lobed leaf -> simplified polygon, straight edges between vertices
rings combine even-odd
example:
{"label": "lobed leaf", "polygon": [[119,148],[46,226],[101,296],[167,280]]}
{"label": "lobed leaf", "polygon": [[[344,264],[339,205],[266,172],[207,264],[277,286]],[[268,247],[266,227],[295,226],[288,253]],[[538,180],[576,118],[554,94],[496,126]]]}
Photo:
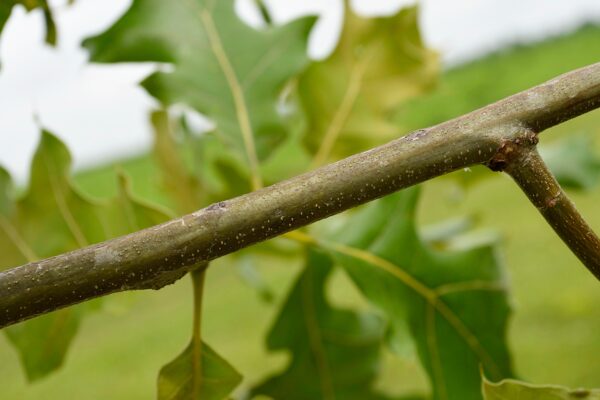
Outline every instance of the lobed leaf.
{"label": "lobed leaf", "polygon": [[333,308],[325,298],[325,285],[333,266],[332,260],[324,253],[309,249],[304,270],[298,278],[280,312],[267,338],[267,346],[269,350],[289,350],[293,359],[284,371],[267,379],[252,391],[256,394],[263,394],[276,399],[385,399],[384,395],[376,393],[372,388],[380,364],[379,355],[384,332],[384,326],[381,320],[372,314],[360,314],[352,311]]}
{"label": "lobed leaf", "polygon": [[405,100],[431,87],[437,76],[438,70],[437,55],[424,47],[418,28],[416,7],[407,8],[390,17],[374,18],[364,18],[354,14],[346,1],[346,14],[340,40],[333,54],[326,60],[314,63],[302,74],[298,86],[301,102],[309,120],[305,143],[315,156],[315,164],[322,164],[332,159],[339,159],[398,137],[398,130],[389,119],[391,111],[396,108]]}
{"label": "lobed leaf", "polygon": [[[12,194],[12,184],[6,171],[0,169],[0,269],[3,269],[59,254],[113,237],[126,234],[168,220],[169,216],[162,211],[133,199],[129,190],[127,180],[122,174],[119,179],[119,195],[110,202],[102,203],[91,201],[74,188],[69,178],[71,159],[68,150],[60,140],[47,131],[42,131],[40,143],[33,158],[29,188],[22,198],[16,200]],[[41,378],[60,366],[77,331],[82,316],[88,311],[95,308],[97,303],[93,302],[57,311],[4,329],[9,340],[18,350],[28,379],[33,380]]]}
{"label": "lobed leaf", "polygon": [[155,61],[172,63],[173,72],[155,72],[142,83],[149,93],[167,105],[184,103],[214,120],[218,134],[226,144],[245,156],[253,175],[255,186],[260,186],[259,161],[266,159],[287,134],[286,120],[277,109],[280,94],[285,85],[308,65],[306,46],[308,34],[314,22],[314,18],[305,18],[283,25],[259,31],[243,23],[235,13],[233,0],[135,0],[124,16],[105,32],[84,42],[84,46],[90,50],[92,62],[122,62]]}
{"label": "lobed leaf", "polygon": [[505,337],[509,309],[500,267],[492,244],[465,249],[440,252],[429,248],[417,234],[415,227],[415,211],[419,190],[410,189],[381,199],[369,205],[351,219],[334,241],[319,242],[332,253],[368,299],[387,314],[398,341],[413,340],[420,359],[430,379],[434,399],[480,399],[480,365],[491,376],[501,379],[511,375],[510,359]]}

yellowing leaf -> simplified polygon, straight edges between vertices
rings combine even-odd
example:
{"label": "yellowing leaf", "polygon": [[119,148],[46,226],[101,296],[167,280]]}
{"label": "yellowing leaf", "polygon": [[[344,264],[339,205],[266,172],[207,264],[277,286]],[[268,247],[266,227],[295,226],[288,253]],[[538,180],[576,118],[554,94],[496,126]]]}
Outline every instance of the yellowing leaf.
{"label": "yellowing leaf", "polygon": [[[67,149],[60,140],[44,130],[32,163],[29,188],[24,196],[16,201],[12,196],[10,178],[5,171],[0,170],[0,269],[11,267],[41,258],[45,258],[162,222],[170,218],[164,212],[132,199],[125,176],[120,177],[119,196],[108,203],[93,202],[74,189],[69,177],[71,159]],[[94,308],[94,302],[83,305],[67,308],[6,328],[5,332],[11,342],[18,350],[29,380],[39,379],[61,365],[69,346],[77,331],[81,317],[87,309]]]}
{"label": "yellowing leaf", "polygon": [[305,18],[288,24],[259,31],[243,23],[236,15],[233,0],[135,0],[131,7],[119,21],[103,34],[85,41],[84,45],[90,50],[93,62],[158,61],[172,63],[174,72],[157,72],[143,82],[143,86],[154,96],[165,104],[184,103],[213,119],[216,124],[216,131],[226,144],[244,154],[252,173],[254,187],[260,186],[259,161],[266,158],[287,134],[288,128],[285,119],[277,110],[279,96],[286,83],[303,70],[308,63],[306,52],[307,37],[315,18]]}
{"label": "yellowing leaf", "polygon": [[203,193],[200,180],[194,174],[189,171],[184,162],[181,153],[174,136],[173,121],[170,120],[168,112],[164,111],[156,111],[151,114],[151,121],[154,129],[154,146],[153,151],[163,174],[163,185],[167,193],[173,197],[177,205],[178,211],[182,213],[188,213],[201,208],[202,195]]}
{"label": "yellowing leaf", "polygon": [[237,196],[251,191],[249,174],[244,162],[236,153],[230,152],[224,144],[211,132],[197,136],[189,132],[187,127],[170,118],[166,111],[152,113],[152,119],[155,134],[154,153],[162,172],[165,192],[173,199],[180,213],[190,212],[212,203]]}
{"label": "yellowing leaf", "polygon": [[491,382],[483,377],[482,391],[483,391],[484,400],[559,400],[600,400],[600,389],[570,389],[565,387],[554,385],[534,385],[510,379],[504,380],[497,383]]}
{"label": "yellowing leaf", "polygon": [[305,143],[315,155],[315,164],[321,164],[332,158],[338,159],[368,148],[398,136],[397,129],[391,124],[388,114],[400,105],[402,101],[423,91],[432,85],[438,73],[437,56],[424,47],[417,26],[417,8],[407,8],[390,17],[376,18],[364,18],[357,15],[346,4],[346,16],[340,40],[333,54],[326,60],[312,64],[302,76],[298,85],[301,101],[309,120]]}
{"label": "yellowing leaf", "polygon": [[6,215],[11,212],[12,204],[13,191],[12,182],[9,174],[4,168],[0,167],[0,215]]}
{"label": "yellowing leaf", "polygon": [[[174,360],[161,369],[158,380],[158,400],[224,400],[241,381],[242,377],[232,366],[205,343],[201,344],[201,360],[194,359],[194,346],[191,342],[183,352]],[[200,371],[195,371],[195,365],[197,365]]]}

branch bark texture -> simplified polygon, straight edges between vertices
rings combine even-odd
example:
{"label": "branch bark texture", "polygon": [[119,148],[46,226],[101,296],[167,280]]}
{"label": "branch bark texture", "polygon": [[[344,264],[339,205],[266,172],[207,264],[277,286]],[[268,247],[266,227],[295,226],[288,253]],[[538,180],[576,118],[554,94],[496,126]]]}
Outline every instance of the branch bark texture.
{"label": "branch bark texture", "polygon": [[600,240],[577,210],[574,204],[566,195],[555,178],[548,169],[535,148],[525,145],[516,150],[513,162],[509,163],[505,170],[517,183],[553,229],[596,278],[600,281]]}
{"label": "branch bark texture", "polygon": [[[463,116],[430,128],[419,130],[384,145],[257,191],[216,204],[164,224],[58,256],[20,266],[0,273],[0,328],[59,308],[118,291],[137,289],[159,288],[180,278],[199,262],[205,262],[303,226],[401,189],[474,164],[489,164],[503,170],[509,161],[499,156],[507,142],[525,140],[547,128],[600,106],[600,62],[572,72]],[[510,166],[513,175],[516,167]]]}

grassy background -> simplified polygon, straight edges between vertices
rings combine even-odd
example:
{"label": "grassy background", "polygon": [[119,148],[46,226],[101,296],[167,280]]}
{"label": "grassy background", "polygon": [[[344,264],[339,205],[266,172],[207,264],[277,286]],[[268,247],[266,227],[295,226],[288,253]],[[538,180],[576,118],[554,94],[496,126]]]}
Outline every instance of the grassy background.
{"label": "grassy background", "polygon": [[[425,185],[424,197],[420,207],[420,222],[429,223],[457,215],[475,215],[479,226],[494,229],[502,238],[501,250],[507,266],[515,311],[509,334],[517,373],[524,379],[539,383],[553,383],[574,386],[600,386],[600,292],[598,284],[554,234],[514,184],[503,175],[489,173],[490,177],[463,191],[451,179],[439,179]],[[146,399],[155,397],[155,380],[160,367],[175,357],[188,343],[191,320],[191,285],[187,278],[158,292],[125,293],[106,297],[104,310],[86,318],[62,369],[43,381],[30,385],[26,384],[16,354],[0,334],[0,399],[108,398],[113,399]],[[574,34],[532,46],[514,48],[445,72],[435,92],[411,102],[397,114],[398,122],[407,130],[437,123],[501,98],[567,71],[600,60],[600,28],[587,27]],[[203,326],[205,339],[244,374],[246,385],[285,365],[286,354],[266,355],[262,339],[300,265],[269,256],[261,261],[260,270],[275,294],[275,304],[262,302],[256,292],[241,281],[227,258],[217,261],[208,274],[208,285]],[[426,381],[413,356],[399,358],[386,354],[386,370],[377,385],[396,393],[417,390],[425,385]],[[149,157],[143,156],[119,163],[133,178],[134,191],[139,196],[169,205],[168,200],[161,195],[158,170]],[[76,175],[76,182],[87,193],[100,197],[110,196],[116,191],[114,166],[105,166]],[[542,144],[572,132],[585,132],[600,139],[600,111],[596,111],[542,134]],[[600,187],[591,192],[572,194],[577,205],[593,227],[600,229]],[[351,285],[338,273],[332,283],[332,297],[336,303],[349,303],[357,298]]]}

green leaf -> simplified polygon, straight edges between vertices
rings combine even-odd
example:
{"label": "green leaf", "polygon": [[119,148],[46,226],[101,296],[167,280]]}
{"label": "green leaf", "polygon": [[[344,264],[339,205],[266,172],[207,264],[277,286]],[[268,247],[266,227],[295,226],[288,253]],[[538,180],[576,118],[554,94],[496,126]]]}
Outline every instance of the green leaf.
{"label": "green leaf", "polygon": [[[178,212],[190,212],[212,203],[244,194],[251,190],[249,172],[244,160],[235,153],[230,152],[214,132],[195,133],[189,127],[185,118],[171,119],[166,111],[155,111],[151,117],[154,129],[154,154],[163,175],[163,189],[174,200]],[[305,172],[311,160],[299,140],[300,126],[296,123],[294,129],[284,143],[275,150],[270,158],[260,165],[261,174],[267,186]],[[299,116],[295,122],[301,122]]]}
{"label": "green leaf", "polygon": [[565,387],[554,385],[534,385],[510,379],[507,379],[497,383],[491,382],[483,377],[482,389],[484,400],[506,400],[510,399],[527,400],[600,400],[600,389],[570,389]]}
{"label": "green leaf", "polygon": [[283,372],[270,378],[253,390],[257,394],[263,394],[276,399],[302,400],[309,399],[382,399],[386,397],[373,392],[372,385],[379,366],[379,355],[384,334],[384,325],[380,319],[371,314],[359,314],[349,310],[334,309],[326,300],[324,291],[327,279],[332,269],[332,260],[325,254],[311,250],[308,254],[306,266],[289,294],[267,339],[267,347],[271,350],[289,350],[292,355],[291,362]]}
{"label": "green leaf", "polygon": [[551,145],[540,148],[540,152],[552,172],[563,187],[582,190],[589,190],[597,184],[600,177],[600,156],[594,151],[595,147],[592,138],[588,135],[579,134],[566,137],[566,138]]}
{"label": "green leaf", "polygon": [[13,193],[14,189],[10,175],[4,168],[0,166],[0,217],[7,215],[12,212],[13,203],[12,199],[14,195]]}
{"label": "green leaf", "polygon": [[381,199],[369,205],[352,218],[336,238],[336,242],[320,242],[323,247],[329,249],[368,299],[386,313],[399,338],[412,337],[422,364],[430,378],[434,399],[450,399],[473,400],[481,398],[479,369],[482,365],[488,375],[500,379],[511,376],[510,359],[505,339],[509,309],[500,267],[493,246],[487,245],[457,250],[440,252],[428,247],[415,232],[415,211],[419,190],[411,189]]}
{"label": "green leaf", "polygon": [[[193,343],[190,343],[182,353],[174,360],[161,369],[158,379],[158,400],[189,400],[193,399],[210,400],[221,400],[227,397],[230,393],[242,380],[242,376],[225,360],[206,344],[202,342],[201,351],[201,360],[199,364],[194,358],[194,352]],[[194,365],[201,365],[201,374],[199,384],[194,385]]]}
{"label": "green leaf", "polygon": [[10,342],[18,351],[24,370],[29,381],[37,381],[62,366],[69,348],[78,331],[82,316],[90,308],[85,304],[43,315],[34,319],[6,328],[5,333]]}
{"label": "green leaf", "polygon": [[[101,240],[109,239],[113,237],[120,236],[162,223],[174,217],[169,211],[142,199],[136,198],[132,192],[130,180],[124,172],[119,171],[117,176],[118,180],[118,196],[104,206],[104,212],[99,211],[106,231],[106,237]],[[111,224],[106,224],[107,219]]]}
{"label": "green leaf", "polygon": [[305,143],[315,155],[315,164],[321,164],[330,159],[339,159],[374,146],[398,136],[398,129],[390,122],[390,112],[408,98],[422,92],[431,86],[438,74],[438,60],[436,54],[426,49],[418,32],[417,7],[407,8],[390,17],[374,18],[364,18],[357,15],[346,5],[346,16],[340,40],[333,54],[326,60],[312,64],[301,77],[298,87],[302,103],[309,121]]}
{"label": "green leaf", "polygon": [[[0,170],[0,269],[14,266],[52,256],[165,221],[170,217],[163,212],[133,199],[128,187],[127,179],[121,175],[119,181],[119,197],[105,203],[91,201],[74,188],[69,177],[71,159],[68,150],[60,140],[47,131],[42,131],[40,142],[32,162],[29,188],[22,198],[15,200],[11,193],[12,184],[6,171]],[[34,380],[41,378],[60,366],[64,360],[68,348],[77,331],[82,316],[86,310],[94,309],[95,302],[64,309],[4,329],[10,341],[18,350],[28,378]]]}
{"label": "green leaf", "polygon": [[154,155],[157,160],[163,174],[163,186],[165,190],[170,196],[174,198],[179,213],[188,213],[196,210],[201,207],[202,197],[202,189],[200,180],[187,168],[175,137],[174,122],[169,117],[168,111],[163,110],[152,112],[151,117],[154,134],[154,144],[153,151]]}
{"label": "green leaf", "polygon": [[243,160],[235,153],[229,152],[226,146],[216,136],[213,131],[197,135],[190,132],[183,119],[179,121],[169,118],[167,111],[160,111],[152,114],[151,118],[154,126],[155,139],[154,144],[154,155],[157,160],[162,172],[165,191],[174,201],[180,213],[190,212],[212,203],[244,194],[251,190],[249,171]]}
{"label": "green leaf", "polygon": [[260,299],[266,303],[271,303],[274,301],[275,295],[272,289],[265,280],[262,275],[256,267],[256,258],[251,251],[239,251],[234,254],[232,258],[238,274],[242,281],[251,288],[255,290]]}
{"label": "green leaf", "polygon": [[158,377],[158,400],[186,399],[220,400],[226,397],[241,381],[242,377],[229,363],[202,341],[201,336],[202,304],[205,284],[205,271],[208,266],[208,263],[200,263],[195,270],[191,272],[193,284],[194,301],[192,339],[186,349],[174,360],[162,368]]}
{"label": "green leaf", "polygon": [[233,0],[135,0],[126,14],[108,30],[100,35],[86,40],[83,45],[90,50],[92,62],[109,62],[159,61],[173,63],[173,72],[156,72],[141,83],[150,93],[165,104],[184,103],[214,120],[217,132],[224,141],[245,156],[257,184],[258,160],[265,159],[286,136],[288,129],[285,119],[277,110],[279,97],[285,85],[306,67],[309,61],[306,51],[307,38],[315,18],[305,18],[283,25],[259,31],[243,23],[235,13]]}

